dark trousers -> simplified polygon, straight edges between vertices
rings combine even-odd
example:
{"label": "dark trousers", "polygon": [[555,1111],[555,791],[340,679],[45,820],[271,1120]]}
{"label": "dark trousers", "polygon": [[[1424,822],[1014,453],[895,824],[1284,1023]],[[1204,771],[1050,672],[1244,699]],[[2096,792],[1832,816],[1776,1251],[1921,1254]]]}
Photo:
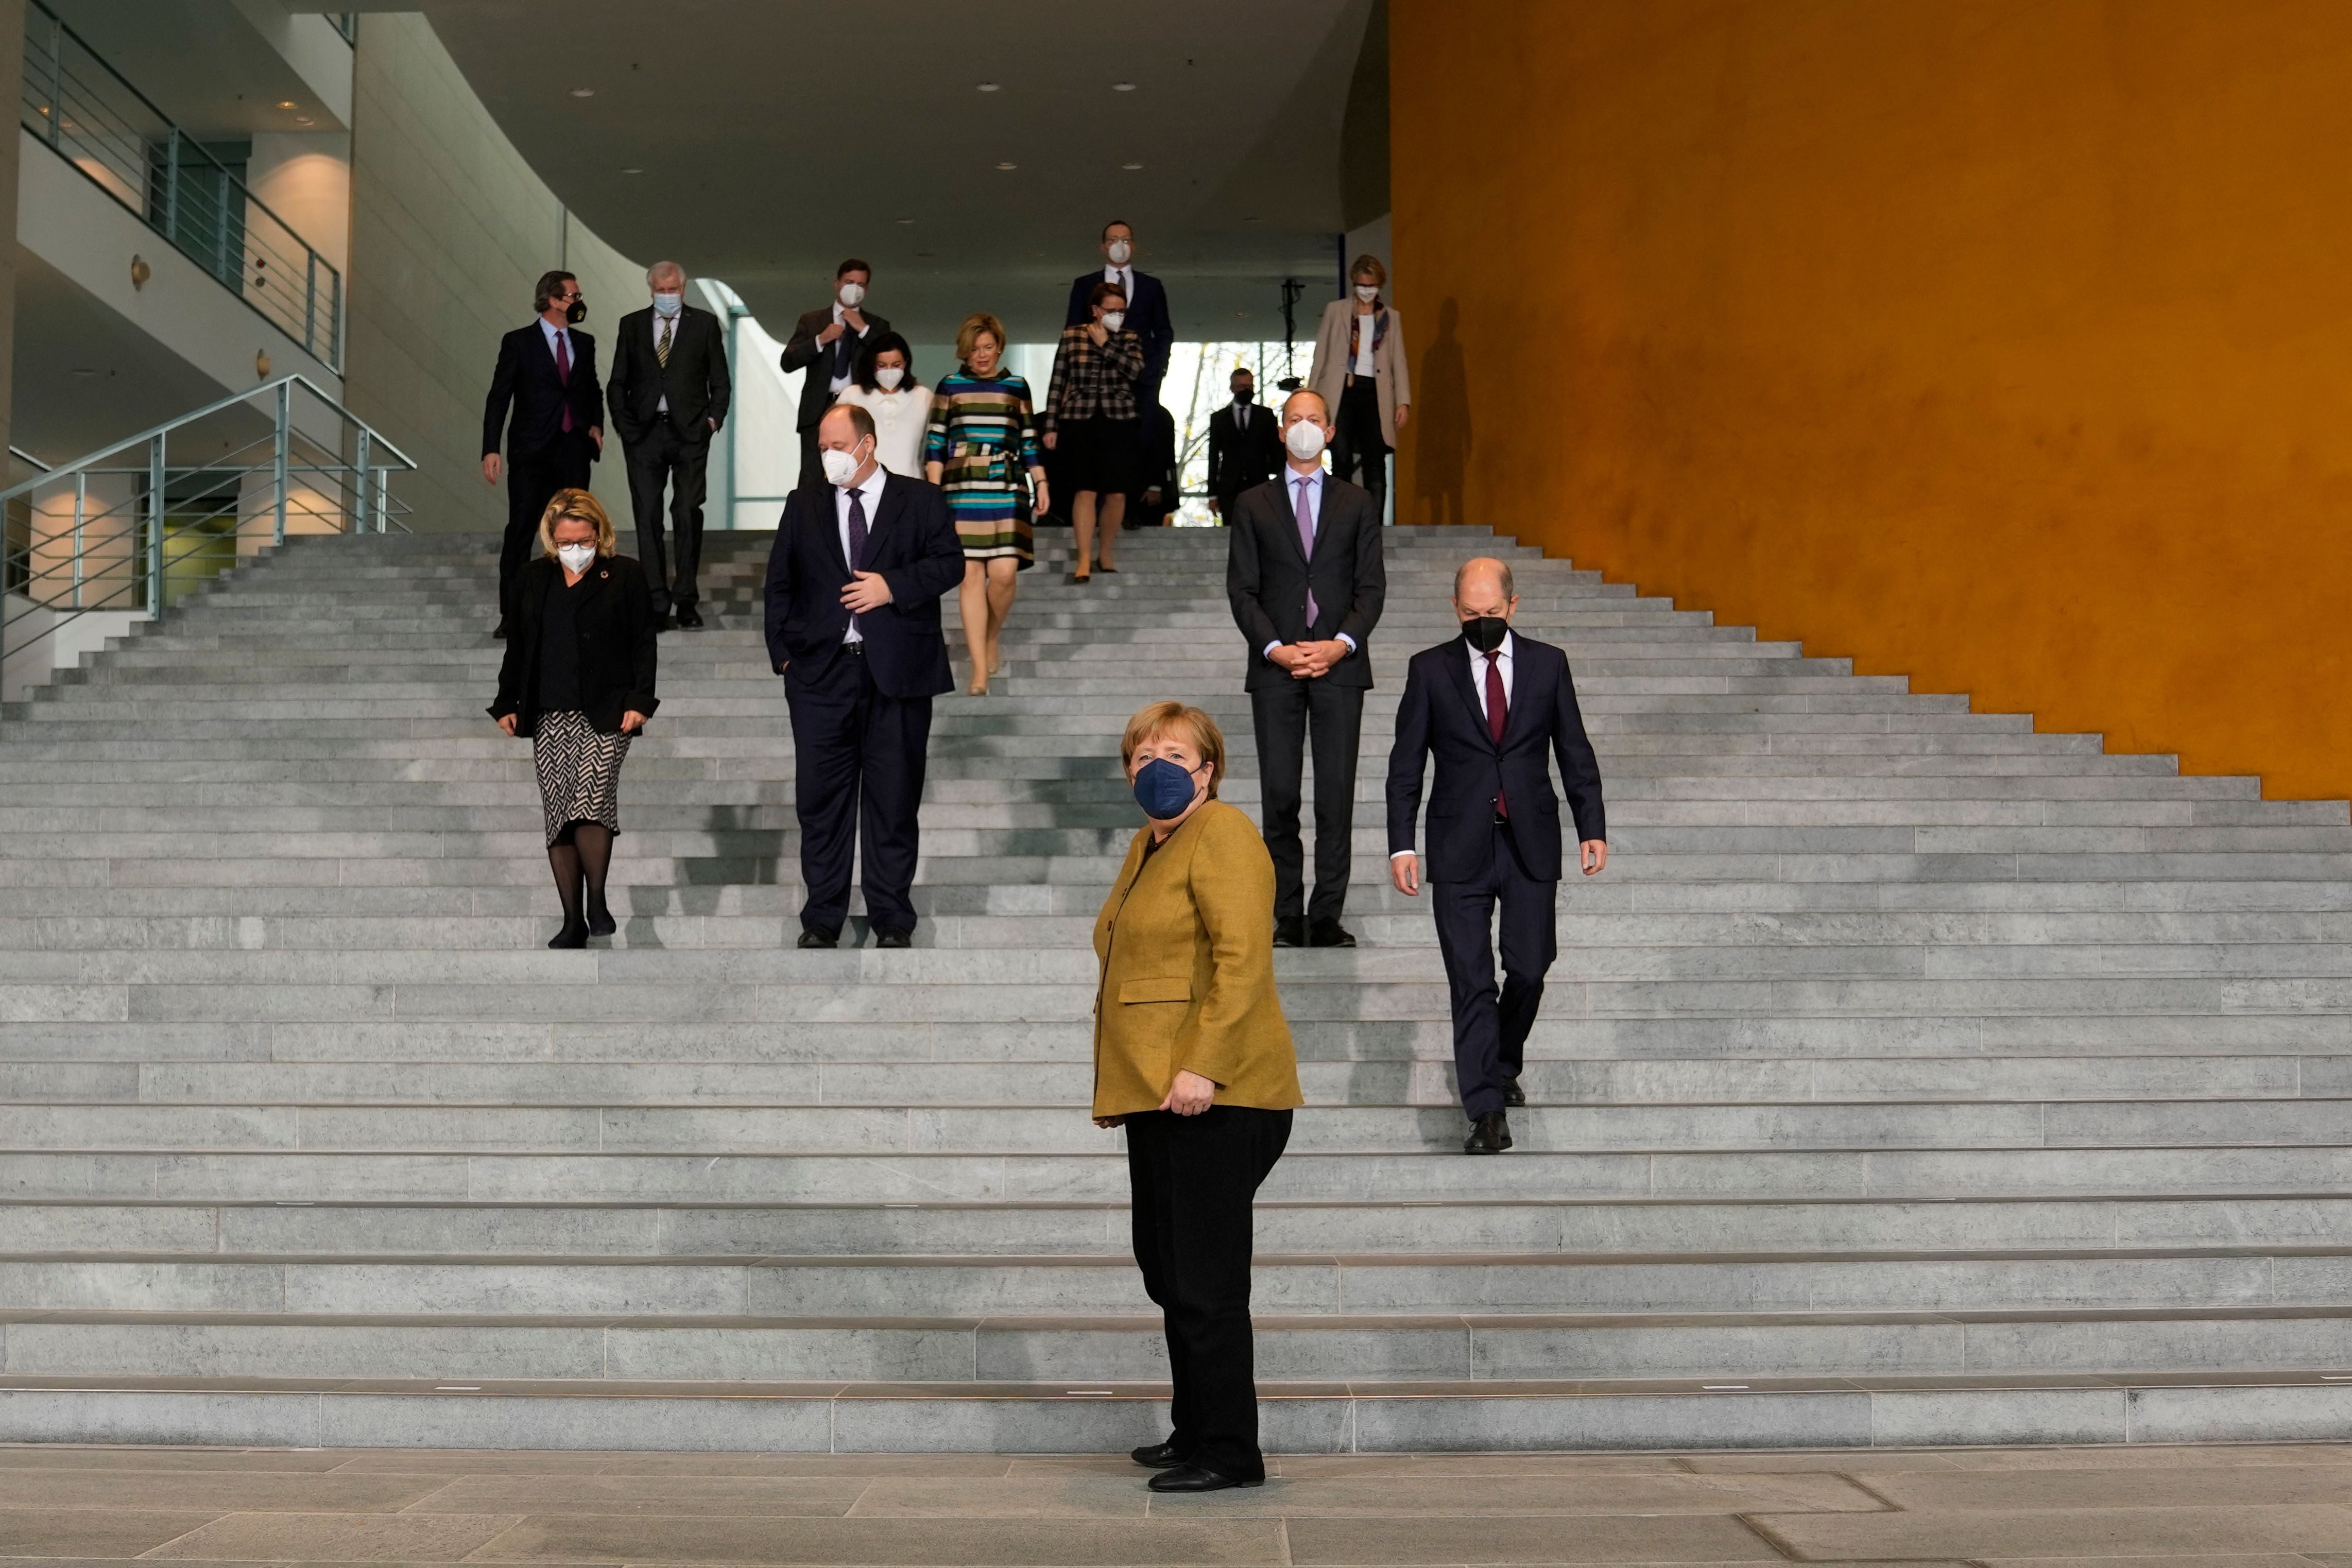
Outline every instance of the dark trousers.
{"label": "dark trousers", "polygon": [[[691,441],[681,436],[663,415],[641,440],[625,447],[639,561],[647,575],[656,614],[694,608],[698,604],[697,576],[703,535],[709,439]],[[666,489],[675,551],[675,580],[671,575],[664,535],[664,505]]]}
{"label": "dark trousers", "polygon": [[837,935],[846,917],[854,853],[862,850],[863,883],[869,924],[877,930],[911,931],[917,923],[909,894],[919,852],[919,809],[923,789],[932,698],[897,699],[878,691],[866,658],[846,643],[827,667],[810,676],[800,660],[790,664],[786,683],[795,753],[795,801],[805,894],[800,919],[803,927]]}
{"label": "dark trousers", "polygon": [[[1441,952],[1449,984],[1458,1086],[1465,1111],[1472,1119],[1504,1109],[1504,1084],[1522,1071],[1525,1043],[1538,1014],[1549,967],[1557,955],[1556,908],[1557,883],[1530,876],[1507,827],[1497,824],[1486,868],[1470,880],[1432,882],[1429,886]],[[1497,904],[1504,977],[1498,996],[1491,931]]]}
{"label": "dark trousers", "polygon": [[1292,1112],[1216,1104],[1196,1117],[1155,1111],[1124,1118],[1130,1174],[1134,1250],[1149,1297],[1161,1308],[1173,1386],[1171,1444],[1191,1461],[1238,1480],[1257,1481],[1265,1474],[1257,1433],[1250,1301],[1254,1195],[1284,1152],[1292,1126]]}
{"label": "dark trousers", "polygon": [[[1364,690],[1360,687],[1340,686],[1328,677],[1312,680],[1288,680],[1250,695],[1262,781],[1264,838],[1276,868],[1276,918],[1339,919],[1343,912],[1351,870],[1353,813]],[[1314,765],[1317,853],[1311,908],[1307,903],[1300,825],[1303,768],[1311,733]]]}
{"label": "dark trousers", "polygon": [[559,435],[550,445],[533,454],[509,454],[504,475],[509,498],[509,517],[501,545],[499,584],[500,619],[512,622],[518,615],[518,596],[522,571],[538,552],[537,531],[546,506],[561,489],[589,486],[593,449],[588,436],[576,432]]}
{"label": "dark trousers", "polygon": [[[1390,433],[1383,429],[1375,379],[1357,376],[1346,385],[1337,414],[1332,449],[1334,476],[1356,482],[1370,494],[1377,510],[1382,506],[1386,493]],[[1360,478],[1354,471],[1360,465]]]}

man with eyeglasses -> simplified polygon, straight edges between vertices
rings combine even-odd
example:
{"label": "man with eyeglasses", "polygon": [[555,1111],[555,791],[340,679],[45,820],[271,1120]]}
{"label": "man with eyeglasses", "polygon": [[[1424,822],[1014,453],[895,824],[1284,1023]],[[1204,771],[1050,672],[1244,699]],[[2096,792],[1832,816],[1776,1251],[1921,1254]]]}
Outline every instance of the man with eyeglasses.
{"label": "man with eyeglasses", "polygon": [[[493,635],[503,640],[516,619],[520,578],[534,551],[541,516],[558,490],[589,487],[592,463],[601,455],[604,411],[593,337],[576,328],[587,310],[574,274],[561,270],[543,273],[535,288],[536,321],[503,335],[485,413],[481,473],[494,488],[504,474],[509,488],[509,514],[499,560],[499,621]],[[499,451],[503,430],[506,448],[503,465]]]}

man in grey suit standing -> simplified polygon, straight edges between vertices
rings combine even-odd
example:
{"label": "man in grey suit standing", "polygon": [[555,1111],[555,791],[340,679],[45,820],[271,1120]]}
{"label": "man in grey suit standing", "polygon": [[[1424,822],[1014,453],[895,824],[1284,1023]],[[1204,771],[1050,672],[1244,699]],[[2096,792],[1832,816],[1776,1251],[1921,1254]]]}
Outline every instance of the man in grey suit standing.
{"label": "man in grey suit standing", "polygon": [[[1384,608],[1385,575],[1380,511],[1365,490],[1326,475],[1321,461],[1332,427],[1323,399],[1303,389],[1286,401],[1280,427],[1287,462],[1274,480],[1242,493],[1230,516],[1227,591],[1247,650],[1246,679],[1262,773],[1264,836],[1276,870],[1276,946],[1355,946],[1355,938],[1341,924],[1350,871],[1353,810],[1363,697],[1372,685],[1368,641]],[[1312,904],[1307,901],[1299,824],[1303,768],[1311,739],[1314,758],[1317,851]]]}

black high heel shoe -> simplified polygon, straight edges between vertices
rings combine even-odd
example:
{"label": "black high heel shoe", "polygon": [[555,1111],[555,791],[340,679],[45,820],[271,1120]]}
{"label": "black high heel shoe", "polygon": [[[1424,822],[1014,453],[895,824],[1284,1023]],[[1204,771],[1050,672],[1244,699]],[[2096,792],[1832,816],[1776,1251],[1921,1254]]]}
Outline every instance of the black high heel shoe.
{"label": "black high heel shoe", "polygon": [[588,928],[583,925],[568,923],[546,944],[550,949],[578,949],[586,947]]}
{"label": "black high heel shoe", "polygon": [[587,914],[586,935],[590,936],[610,936],[617,933],[617,924],[607,904],[602,899],[589,904]]}

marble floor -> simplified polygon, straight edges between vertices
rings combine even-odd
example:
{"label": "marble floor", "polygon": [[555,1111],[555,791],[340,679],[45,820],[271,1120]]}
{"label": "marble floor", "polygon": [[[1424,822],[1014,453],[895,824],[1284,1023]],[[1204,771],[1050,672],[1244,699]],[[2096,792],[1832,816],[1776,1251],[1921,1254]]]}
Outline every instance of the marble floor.
{"label": "marble floor", "polygon": [[1126,1461],[1003,1456],[791,1456],[0,1447],[0,1568],[136,1560],[248,1563],[1002,1564],[2064,1563],[2074,1568],[2352,1568],[2352,1444],[2176,1448],[1654,1454],[1282,1458],[1265,1487],[1189,1500],[1153,1499]]}

